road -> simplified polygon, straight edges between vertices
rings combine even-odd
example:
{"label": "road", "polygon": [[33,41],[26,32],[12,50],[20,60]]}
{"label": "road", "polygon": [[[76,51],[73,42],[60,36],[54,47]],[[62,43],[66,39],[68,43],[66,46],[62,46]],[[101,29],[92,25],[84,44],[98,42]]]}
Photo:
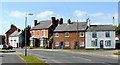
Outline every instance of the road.
{"label": "road", "polygon": [[[62,65],[60,64],[65,65],[69,65],[67,63],[71,64],[71,65],[75,64],[75,65],[79,64],[78,65],[82,64],[80,65],[89,65],[87,64],[92,65],[97,65],[95,64],[100,65],[118,65],[117,62],[118,64],[118,59],[117,58],[115,59],[116,58],[106,57],[102,57],[91,55],[80,54],[76,53],[66,52],[58,51],[54,51],[40,50],[30,50],[29,48],[28,53],[29,54],[35,56],[38,58],[43,60],[46,61],[46,62],[51,64],[52,65],[57,64],[58,65]],[[24,49],[20,49],[15,51],[18,51],[16,52],[24,53]]]}

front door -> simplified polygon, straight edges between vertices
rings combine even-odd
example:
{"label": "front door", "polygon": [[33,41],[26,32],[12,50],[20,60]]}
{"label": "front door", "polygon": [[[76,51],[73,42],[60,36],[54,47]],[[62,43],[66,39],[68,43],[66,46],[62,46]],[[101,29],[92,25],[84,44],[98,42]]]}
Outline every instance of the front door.
{"label": "front door", "polygon": [[103,49],[103,40],[100,40],[100,48]]}
{"label": "front door", "polygon": [[60,43],[60,48],[63,49],[63,42]]}
{"label": "front door", "polygon": [[73,48],[77,49],[78,47],[78,42],[75,42],[75,47]]}

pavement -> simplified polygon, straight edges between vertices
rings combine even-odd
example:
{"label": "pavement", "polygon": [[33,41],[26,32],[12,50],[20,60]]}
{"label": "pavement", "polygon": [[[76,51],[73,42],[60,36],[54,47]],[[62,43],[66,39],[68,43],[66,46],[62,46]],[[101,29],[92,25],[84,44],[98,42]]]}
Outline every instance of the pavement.
{"label": "pavement", "polygon": [[2,56],[1,55],[2,59],[2,64],[0,65],[26,65],[26,63],[16,54],[21,54],[17,52],[12,52],[10,53],[0,53]]}

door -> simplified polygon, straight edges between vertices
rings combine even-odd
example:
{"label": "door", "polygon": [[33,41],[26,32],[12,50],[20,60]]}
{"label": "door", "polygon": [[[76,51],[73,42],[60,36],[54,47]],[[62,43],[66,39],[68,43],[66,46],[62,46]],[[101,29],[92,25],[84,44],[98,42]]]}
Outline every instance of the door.
{"label": "door", "polygon": [[60,48],[63,49],[63,42],[60,43]]}
{"label": "door", "polygon": [[100,48],[103,49],[103,40],[100,40]]}
{"label": "door", "polygon": [[73,48],[78,49],[78,42],[75,42],[75,47]]}

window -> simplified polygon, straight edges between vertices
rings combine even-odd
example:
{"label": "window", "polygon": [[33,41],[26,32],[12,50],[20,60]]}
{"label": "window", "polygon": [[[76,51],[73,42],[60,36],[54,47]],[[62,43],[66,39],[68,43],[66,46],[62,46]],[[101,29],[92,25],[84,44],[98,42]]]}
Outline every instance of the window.
{"label": "window", "polygon": [[69,37],[69,33],[67,31],[65,34],[65,37]]}
{"label": "window", "polygon": [[69,46],[69,42],[65,42],[65,46],[69,47],[67,46]]}
{"label": "window", "polygon": [[45,30],[42,30],[42,36],[45,36]]}
{"label": "window", "polygon": [[37,34],[40,35],[40,30],[37,30]]}
{"label": "window", "polygon": [[84,47],[84,42],[80,42],[80,47]]}
{"label": "window", "polygon": [[80,37],[84,37],[84,32],[80,32]]}
{"label": "window", "polygon": [[107,36],[105,37],[110,37],[110,33],[108,32],[107,31],[105,35]]}
{"label": "window", "polygon": [[111,46],[111,40],[106,40],[105,43],[106,46]]}
{"label": "window", "polygon": [[55,42],[55,45],[56,47],[59,46],[59,42]]}
{"label": "window", "polygon": [[95,41],[91,41],[91,46],[94,46],[92,47],[97,46],[97,40],[93,40]]}
{"label": "window", "polygon": [[32,37],[34,35],[34,31],[32,31]]}
{"label": "window", "polygon": [[92,33],[92,38],[97,38],[97,33],[95,32]]}
{"label": "window", "polygon": [[59,37],[59,33],[55,33],[55,37]]}

